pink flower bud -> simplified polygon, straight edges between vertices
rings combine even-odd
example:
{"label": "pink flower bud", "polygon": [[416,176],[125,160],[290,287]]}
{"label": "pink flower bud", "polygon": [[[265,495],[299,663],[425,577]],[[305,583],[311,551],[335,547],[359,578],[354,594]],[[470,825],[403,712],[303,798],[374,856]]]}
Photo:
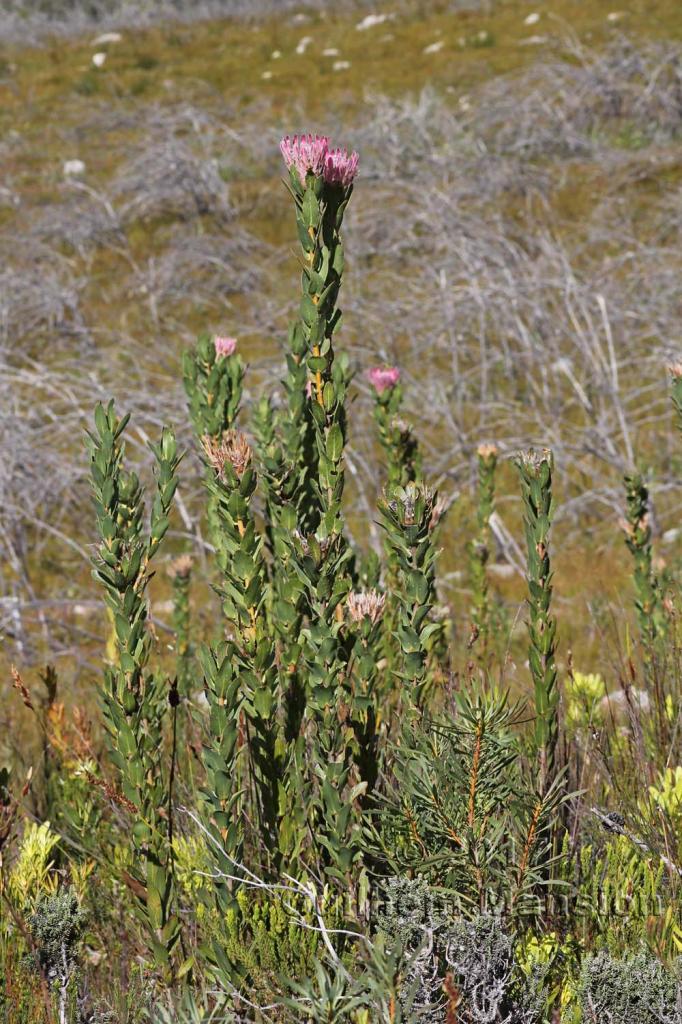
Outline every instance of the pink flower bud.
{"label": "pink flower bud", "polygon": [[312,398],[313,390],[313,383],[312,379],[308,379],[305,386],[305,394],[308,399]]}
{"label": "pink flower bud", "polygon": [[214,340],[216,355],[218,358],[230,356],[235,352],[237,344],[237,339],[229,337],[216,336]]}
{"label": "pink flower bud", "polygon": [[400,379],[401,373],[398,367],[373,367],[368,371],[367,375],[370,382],[378,394],[382,394],[385,391],[394,387]]}
{"label": "pink flower bud", "polygon": [[328,152],[325,158],[324,171],[324,178],[327,183],[340,185],[344,188],[348,188],[352,183],[357,173],[359,160],[359,155],[355,151],[349,155],[347,150],[338,148]]}

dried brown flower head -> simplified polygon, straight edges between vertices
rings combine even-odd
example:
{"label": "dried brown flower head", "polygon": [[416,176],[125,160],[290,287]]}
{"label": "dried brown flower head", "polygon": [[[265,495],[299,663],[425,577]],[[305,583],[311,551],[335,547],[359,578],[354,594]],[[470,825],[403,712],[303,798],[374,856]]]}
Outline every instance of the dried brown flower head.
{"label": "dried brown flower head", "polygon": [[245,435],[233,429],[224,432],[220,439],[206,435],[200,440],[208,461],[218,475],[223,479],[226,465],[231,464],[238,478],[242,476],[250,464],[252,455],[251,449]]}
{"label": "dried brown flower head", "polygon": [[405,437],[409,436],[412,432],[412,425],[402,417],[397,416],[392,419],[391,426]]}
{"label": "dried brown flower head", "polygon": [[634,524],[623,518],[619,518],[619,525],[628,538],[634,538],[636,529],[643,531],[650,530],[651,522],[648,511]]}
{"label": "dried brown flower head", "polygon": [[429,523],[429,530],[432,531],[438,524],[450,505],[450,500],[446,497],[439,495],[434,502]]}
{"label": "dried brown flower head", "polygon": [[178,577],[182,579],[188,578],[191,572],[193,561],[190,555],[185,554],[172,561],[168,566],[167,570],[168,576],[172,579]]}
{"label": "dried brown flower head", "polygon": [[374,624],[381,618],[385,605],[386,595],[372,589],[365,591],[353,592],[348,595],[347,604],[348,613],[352,621],[358,623],[367,617]]}
{"label": "dried brown flower head", "polygon": [[499,451],[496,445],[489,443],[483,443],[478,446],[477,453],[479,457],[486,461],[497,457]]}
{"label": "dried brown flower head", "polygon": [[530,472],[537,474],[544,462],[551,465],[552,459],[552,453],[550,449],[528,449],[530,450],[520,452],[518,458],[522,465]]}

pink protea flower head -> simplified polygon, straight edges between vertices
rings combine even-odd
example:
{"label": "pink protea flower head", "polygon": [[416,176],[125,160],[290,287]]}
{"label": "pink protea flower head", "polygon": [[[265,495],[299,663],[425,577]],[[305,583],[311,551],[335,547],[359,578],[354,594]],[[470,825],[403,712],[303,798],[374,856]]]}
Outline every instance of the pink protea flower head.
{"label": "pink protea flower head", "polygon": [[285,162],[288,168],[294,168],[298,173],[301,183],[305,185],[307,174],[310,172],[317,176],[323,173],[328,152],[328,137],[309,134],[307,135],[294,135],[293,139],[288,136],[284,137],[280,143],[280,149]]}
{"label": "pink protea flower head", "polygon": [[401,373],[398,367],[387,366],[383,367],[378,366],[370,368],[367,374],[369,381],[376,390],[377,394],[381,394],[385,391],[391,389],[396,386],[401,377]]}
{"label": "pink protea flower head", "polygon": [[232,337],[216,336],[214,340],[216,355],[218,357],[226,357],[232,355],[235,351],[237,344],[237,339]]}
{"label": "pink protea flower head", "polygon": [[325,157],[323,173],[325,181],[329,184],[337,184],[347,189],[352,183],[357,173],[359,160],[358,152],[353,152],[349,155],[346,149],[337,148],[328,151]]}

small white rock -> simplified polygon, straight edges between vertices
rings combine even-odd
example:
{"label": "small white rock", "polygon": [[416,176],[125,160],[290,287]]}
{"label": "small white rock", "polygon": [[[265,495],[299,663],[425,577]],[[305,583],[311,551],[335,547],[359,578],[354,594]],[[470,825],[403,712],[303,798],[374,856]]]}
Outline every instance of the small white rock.
{"label": "small white rock", "polygon": [[115,32],[108,32],[100,35],[93,40],[93,45],[96,46],[108,45],[118,43],[122,41],[122,35]]}
{"label": "small white rock", "polygon": [[322,55],[326,57],[336,57],[340,55],[340,51],[336,48],[327,48],[322,51]]}
{"label": "small white rock", "polygon": [[528,26],[534,25],[538,23],[540,19],[540,14],[537,12],[533,12],[528,15],[524,20],[524,24]]}
{"label": "small white rock", "polygon": [[368,29],[377,25],[383,24],[388,18],[388,14],[369,14],[355,25],[358,31],[363,31]]}
{"label": "small white rock", "polygon": [[[627,714],[628,700],[626,695],[621,689],[608,694],[601,699],[598,706],[601,713],[605,716],[611,714]],[[630,696],[633,707],[641,712],[648,713],[651,708],[651,699],[648,693],[642,689],[632,687],[630,690]]]}
{"label": "small white rock", "polygon": [[607,21],[611,23],[615,23],[625,17],[625,12],[619,11],[614,12],[610,12],[607,16]]}
{"label": "small white rock", "polygon": [[92,62],[95,67],[100,68],[105,64],[107,58],[107,54],[102,51],[95,53],[92,57]]}
{"label": "small white rock", "polygon": [[471,103],[470,99],[468,95],[464,95],[459,98],[458,104],[460,108],[463,112],[467,112],[471,110]]}
{"label": "small white rock", "polygon": [[72,159],[64,162],[63,169],[63,174],[66,176],[78,176],[84,174],[86,169],[85,163],[79,159]]}
{"label": "small white rock", "polygon": [[76,603],[72,606],[72,611],[75,616],[81,617],[90,618],[98,614],[98,609],[86,604]]}
{"label": "small white rock", "polygon": [[272,79],[273,75],[272,71],[267,70],[262,72],[262,76],[261,74],[262,79],[267,80]]}
{"label": "small white rock", "polygon": [[520,45],[545,45],[548,41],[548,37],[541,35],[534,35],[520,40]]}
{"label": "small white rock", "polygon": [[274,50],[271,55],[271,59],[275,60],[281,58],[282,54],[280,50]]}
{"label": "small white rock", "polygon": [[440,40],[435,42],[424,47],[423,52],[425,54],[434,54],[439,52],[443,48],[444,44],[444,40]]}
{"label": "small white rock", "polygon": [[296,47],[296,53],[299,55],[303,55],[308,47],[313,41],[312,37],[308,36],[304,36],[299,42]]}
{"label": "small white rock", "polygon": [[351,66],[351,62],[344,60],[336,60],[332,66],[334,71],[340,71],[349,69]]}
{"label": "small white rock", "polygon": [[675,542],[679,537],[682,531],[679,527],[677,528],[674,527],[665,531],[662,536],[662,542],[667,545]]}
{"label": "small white rock", "polygon": [[488,571],[493,575],[500,578],[510,578],[514,576],[516,572],[516,570],[514,566],[507,563],[492,563],[488,565]]}

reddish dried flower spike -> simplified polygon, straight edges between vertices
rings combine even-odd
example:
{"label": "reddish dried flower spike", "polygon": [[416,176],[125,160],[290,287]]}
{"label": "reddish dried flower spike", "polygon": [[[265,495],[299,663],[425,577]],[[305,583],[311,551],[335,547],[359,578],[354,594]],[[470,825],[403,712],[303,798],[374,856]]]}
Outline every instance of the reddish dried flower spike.
{"label": "reddish dried flower spike", "polygon": [[31,710],[35,710],[34,706],[31,699],[31,695],[16,667],[12,664],[11,669],[11,673],[13,681],[13,687],[18,690],[21,695],[24,705]]}

